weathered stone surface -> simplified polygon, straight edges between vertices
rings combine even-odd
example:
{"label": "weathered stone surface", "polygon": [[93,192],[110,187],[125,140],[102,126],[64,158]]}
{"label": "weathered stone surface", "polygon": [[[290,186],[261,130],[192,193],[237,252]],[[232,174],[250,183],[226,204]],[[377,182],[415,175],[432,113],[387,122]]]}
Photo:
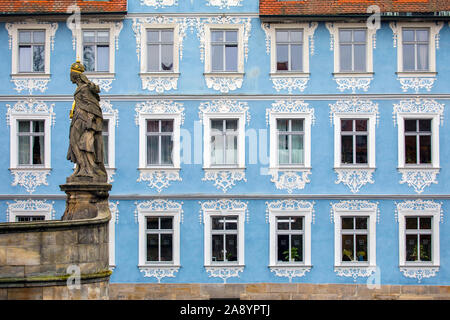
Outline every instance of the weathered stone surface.
{"label": "weathered stone surface", "polygon": [[25,265],[24,274],[25,272],[25,277],[29,277],[48,276],[54,276],[56,273],[56,265],[52,264],[47,264],[49,265],[26,266]]}
{"label": "weathered stone surface", "polygon": [[275,283],[268,285],[269,292],[274,293],[284,293],[288,292],[293,293],[297,293],[297,284],[287,283]]}
{"label": "weathered stone surface", "polygon": [[43,296],[43,287],[31,287],[27,288],[9,288],[8,291],[8,299],[11,300],[42,300]]}
{"label": "weathered stone surface", "polygon": [[0,233],[0,245],[1,247],[10,246],[19,246],[23,245],[24,240],[24,236],[23,233],[13,233],[15,234],[7,233]]}
{"label": "weathered stone surface", "polygon": [[56,239],[57,235],[61,233],[55,232],[42,232],[42,236],[41,241],[42,241],[42,245],[46,246],[49,245],[55,245],[57,244]]}
{"label": "weathered stone surface", "polygon": [[29,247],[25,248],[15,247],[8,247],[6,253],[6,265],[16,265],[20,266],[33,265],[39,265],[41,260],[40,251],[40,247]]}
{"label": "weathered stone surface", "polygon": [[97,244],[99,243],[98,230],[97,228],[91,228],[89,229],[79,229],[78,232],[78,243],[81,244]]}
{"label": "weathered stone surface", "polygon": [[239,298],[244,291],[245,287],[239,284],[200,284],[200,295],[207,295],[211,298],[222,298],[220,297],[229,298]]}
{"label": "weathered stone surface", "polygon": [[24,266],[0,266],[0,272],[1,278],[23,278],[24,276]]}
{"label": "weathered stone surface", "polygon": [[59,245],[73,245],[77,244],[78,240],[78,231],[76,230],[67,230],[64,232],[60,232],[56,233],[56,244]]}
{"label": "weathered stone surface", "polygon": [[5,265],[6,265],[6,247],[0,247],[0,266]]}

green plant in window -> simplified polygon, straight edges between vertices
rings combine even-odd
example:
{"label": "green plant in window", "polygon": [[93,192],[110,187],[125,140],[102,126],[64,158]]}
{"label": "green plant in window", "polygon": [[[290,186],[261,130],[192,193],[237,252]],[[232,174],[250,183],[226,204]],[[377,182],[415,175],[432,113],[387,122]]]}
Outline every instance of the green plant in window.
{"label": "green plant in window", "polygon": [[357,254],[359,261],[364,261],[364,257],[366,256],[366,252],[364,251],[358,251]]}
{"label": "green plant in window", "polygon": [[343,261],[353,261],[353,255],[351,250],[345,249],[343,251]]}
{"label": "green plant in window", "polygon": [[[427,253],[424,249],[424,246],[422,245],[420,245],[420,260],[423,261],[429,261],[431,260]],[[418,257],[417,251],[417,247],[418,246],[414,247],[413,253],[410,255],[415,259],[413,260],[417,260],[417,255]]]}
{"label": "green plant in window", "polygon": [[[290,251],[291,255],[291,260],[297,261],[301,260],[300,257],[299,251],[297,247],[292,247]],[[282,253],[284,255],[284,259],[287,261],[291,261],[289,259],[289,250],[287,250]]]}

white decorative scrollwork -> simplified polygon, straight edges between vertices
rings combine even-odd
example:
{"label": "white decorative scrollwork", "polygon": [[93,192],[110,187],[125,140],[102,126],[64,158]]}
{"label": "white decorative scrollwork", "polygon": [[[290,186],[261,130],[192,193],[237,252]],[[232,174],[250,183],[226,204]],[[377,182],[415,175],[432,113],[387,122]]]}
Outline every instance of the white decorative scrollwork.
{"label": "white decorative scrollwork", "polygon": [[224,281],[224,285],[225,284],[228,278],[235,277],[240,277],[239,273],[243,272],[244,268],[243,266],[235,267],[228,267],[222,266],[220,267],[205,267],[206,272],[207,272],[209,277],[216,277],[220,278]]}
{"label": "white decorative scrollwork", "polygon": [[361,90],[366,91],[370,88],[370,84],[373,79],[372,77],[334,77],[334,79],[338,85],[337,89],[342,92],[346,90],[351,90],[353,94],[354,93],[355,93],[357,89],[363,89]]}
{"label": "white decorative scrollwork", "polygon": [[100,105],[102,112],[102,114],[105,116],[112,116],[112,118],[111,125],[114,126],[118,127],[119,119],[119,113],[117,109],[114,109],[110,101],[111,100],[102,100],[100,101]]}
{"label": "white decorative scrollwork", "polygon": [[176,90],[177,88],[178,76],[167,76],[169,77],[163,76],[162,76],[141,75],[142,87],[144,90],[155,91],[158,93],[162,93],[165,91],[172,90]]}
{"label": "white decorative scrollwork", "polygon": [[7,202],[6,221],[10,221],[11,215],[15,212],[29,212],[33,214],[43,214],[49,219],[55,219],[55,211],[53,207],[54,202],[48,203],[44,200],[36,200],[28,199],[26,200],[17,200],[13,203]]}
{"label": "white decorative scrollwork", "polygon": [[249,220],[249,212],[247,208],[248,203],[242,201],[230,199],[219,199],[215,200],[199,202],[201,206],[201,209],[199,213],[199,219],[200,223],[203,223],[203,218],[205,211],[218,211],[222,212],[235,211],[241,211],[245,212],[247,223]]}
{"label": "white decorative scrollwork", "polygon": [[330,124],[333,124],[333,119],[336,114],[345,113],[351,113],[375,115],[377,124],[379,120],[379,115],[378,104],[373,102],[369,100],[365,100],[359,99],[353,98],[355,99],[341,100],[338,101],[334,104],[329,104],[330,108]]}
{"label": "white decorative scrollwork", "polygon": [[273,83],[273,86],[276,90],[278,92],[282,90],[287,90],[290,95],[295,90],[302,92],[306,89],[307,84],[309,81],[309,77],[298,77],[286,76],[280,77],[272,75],[270,79]]}
{"label": "white decorative scrollwork", "polygon": [[118,207],[119,201],[114,202],[110,201],[107,203],[109,204],[109,208],[112,218],[114,218],[115,225],[116,224],[118,224],[119,218],[119,212]]}
{"label": "white decorative scrollwork", "polygon": [[8,108],[6,116],[7,124],[9,127],[10,123],[11,116],[16,115],[43,115],[50,116],[50,122],[54,127],[55,121],[55,113],[53,112],[54,104],[47,105],[44,101],[36,100],[32,98],[27,99],[22,101],[19,101],[13,106],[6,104],[7,109]]}
{"label": "white decorative scrollwork", "polygon": [[403,92],[407,92],[410,89],[414,90],[417,94],[418,93],[420,89],[425,89],[430,92],[436,80],[436,78],[432,77],[399,77],[398,79],[401,85]]}
{"label": "white decorative scrollwork", "polygon": [[398,169],[402,176],[402,177],[399,183],[402,184],[406,183],[409,187],[413,187],[415,191],[419,194],[423,192],[425,188],[430,186],[432,183],[437,185],[438,181],[436,179],[439,173],[439,169],[429,169],[425,168],[421,169],[411,169],[407,168],[403,169]]}
{"label": "white decorative scrollwork", "polygon": [[112,78],[102,78],[90,77],[90,80],[99,86],[101,90],[106,91],[104,92],[109,92],[109,91],[112,87],[112,81],[116,79]]}
{"label": "white decorative scrollwork", "polygon": [[269,169],[269,173],[272,177],[271,182],[275,183],[276,189],[286,190],[290,194],[296,189],[300,190],[305,188],[306,183],[310,183],[309,175],[311,174],[311,170],[307,169],[295,170],[273,169]]}
{"label": "white decorative scrollwork", "polygon": [[378,202],[370,202],[366,200],[344,200],[346,201],[341,201],[337,203],[331,203],[330,219],[333,224],[336,211],[375,211],[377,218],[377,222],[379,222],[380,215],[380,211],[378,207]]}
{"label": "white decorative scrollwork", "polygon": [[89,24],[94,24],[105,25],[105,27],[109,27],[112,33],[114,38],[114,42],[116,50],[120,49],[119,48],[119,36],[121,31],[123,27],[123,22],[121,21],[112,22],[108,21],[104,21],[97,19],[91,19],[87,21],[81,21],[81,27],[77,28],[71,28],[72,34],[72,41],[73,49],[76,50],[77,46],[77,42],[82,45],[82,35],[80,32],[84,25],[85,28],[90,28]]}
{"label": "white decorative scrollwork", "polygon": [[421,283],[422,279],[426,278],[435,277],[437,272],[439,272],[440,267],[401,267],[399,272],[402,272],[405,277],[417,279],[418,283]]}
{"label": "white decorative scrollwork", "polygon": [[298,211],[307,210],[311,211],[311,220],[314,225],[315,219],[315,213],[314,206],[315,202],[311,202],[302,200],[286,199],[288,200],[280,200],[276,201],[266,202],[266,223],[270,222],[269,221],[269,216],[270,210],[285,211],[292,211],[296,212]]}
{"label": "white decorative scrollwork", "polygon": [[334,271],[337,275],[337,276],[346,277],[352,277],[355,283],[357,279],[359,277],[367,277],[371,276],[375,271],[376,273],[376,267],[364,266],[360,266],[356,267],[352,266],[345,266],[339,267],[335,266]]}
{"label": "white decorative scrollwork", "polygon": [[151,6],[155,8],[153,9],[163,8],[167,6],[177,6],[178,4],[178,0],[141,0],[141,5]]}
{"label": "white decorative scrollwork", "polygon": [[276,113],[284,113],[288,114],[299,113],[308,113],[311,117],[311,124],[314,125],[315,123],[315,117],[314,108],[310,108],[308,103],[301,100],[279,100],[274,103],[272,103],[272,107],[270,109],[266,109],[266,123],[269,124],[269,119],[271,114]]}
{"label": "white decorative scrollwork", "polygon": [[439,115],[441,121],[441,125],[443,124],[444,108],[444,104],[441,104],[436,101],[432,99],[424,99],[416,98],[418,99],[401,100],[399,104],[394,104],[393,114],[394,126],[398,124],[398,113],[420,113],[435,114]]}
{"label": "white decorative scrollwork", "polygon": [[442,201],[441,203],[430,200],[416,199],[418,200],[410,200],[398,203],[395,203],[395,220],[399,223],[399,212],[404,211],[434,211],[439,213],[440,221],[442,224],[443,220],[443,216]]}
{"label": "white decorative scrollwork", "polygon": [[[439,49],[439,45],[440,37],[439,33],[443,26],[444,26],[444,22],[440,21],[436,21],[431,25],[430,32],[430,38],[432,39],[434,38],[436,49]],[[398,44],[398,39],[401,32],[402,27],[397,22],[393,21],[389,25],[393,32],[393,47],[396,48]]]}
{"label": "white decorative scrollwork", "polygon": [[160,283],[162,278],[169,277],[175,277],[175,273],[177,273],[178,272],[180,267],[164,266],[139,266],[140,272],[144,273],[144,277],[153,277],[157,279],[158,283]]}
{"label": "white decorative scrollwork", "polygon": [[209,102],[201,103],[199,107],[199,117],[201,122],[203,123],[204,115],[210,113],[243,113],[246,120],[248,124],[250,120],[250,116],[248,104],[245,102],[240,102],[236,100],[214,100]]}
{"label": "white decorative scrollwork", "polygon": [[156,211],[160,212],[169,211],[176,211],[180,212],[180,222],[183,223],[184,216],[183,214],[184,212],[182,208],[183,202],[178,202],[162,199],[156,199],[152,200],[136,203],[135,201],[136,208],[134,212],[135,216],[135,222],[138,222],[138,218],[139,212],[150,211]]}
{"label": "white decorative scrollwork", "polygon": [[184,122],[184,111],[183,104],[171,101],[161,100],[149,100],[144,102],[136,104],[135,111],[136,111],[135,120],[136,125],[139,125],[139,116],[147,114],[175,114],[180,115],[181,119],[181,124],[185,123]]}
{"label": "white decorative scrollwork", "polygon": [[205,0],[207,1],[206,5],[209,6],[216,6],[220,8],[218,9],[228,9],[231,7],[238,6],[242,6],[241,2],[243,1],[241,0]]}
{"label": "white decorative scrollwork", "polygon": [[335,172],[336,172],[338,176],[335,184],[342,183],[348,187],[352,193],[357,193],[361,187],[368,183],[374,184],[374,181],[372,177],[375,170],[373,169],[351,169],[335,168]]}
{"label": "white decorative scrollwork", "polygon": [[228,76],[205,75],[205,77],[206,83],[208,88],[211,88],[222,93],[227,93],[230,91],[232,91],[242,87],[243,79],[242,75],[234,76]]}
{"label": "white decorative scrollwork", "polygon": [[148,187],[156,189],[159,194],[163,189],[168,187],[171,181],[182,181],[182,180],[179,174],[179,170],[163,170],[143,169],[139,169],[140,175],[137,181],[140,182],[148,182]]}
{"label": "white decorative scrollwork", "polygon": [[201,181],[214,181],[214,185],[217,189],[221,189],[225,193],[234,186],[237,181],[247,181],[245,177],[245,169],[221,169],[217,170],[211,169],[205,169],[205,174]]}
{"label": "white decorative scrollwork", "polygon": [[58,28],[58,23],[51,23],[39,21],[35,21],[29,20],[31,21],[24,21],[11,23],[7,23],[5,24],[5,28],[7,29],[9,36],[9,47],[10,51],[12,49],[13,33],[14,25],[25,25],[24,27],[25,29],[27,24],[36,24],[49,25],[49,33],[51,49],[53,52],[54,48],[54,39],[56,31]]}
{"label": "white decorative scrollwork", "polygon": [[50,173],[50,169],[10,169],[14,179],[11,186],[15,186],[19,185],[25,188],[28,193],[33,193],[38,186],[43,185],[48,186],[47,177]]}
{"label": "white decorative scrollwork", "polygon": [[47,89],[48,84],[50,80],[49,78],[24,78],[20,77],[22,78],[14,78],[10,80],[14,84],[15,88],[14,89],[19,93],[20,93],[25,90],[26,91],[27,89],[30,95],[35,91],[39,90],[43,94]]}
{"label": "white decorative scrollwork", "polygon": [[270,267],[271,272],[275,273],[275,276],[280,277],[286,277],[289,279],[289,283],[291,283],[293,278],[297,277],[301,277],[305,276],[306,272],[310,272],[311,268],[311,267],[298,266],[288,267],[280,267],[276,266],[278,267]]}

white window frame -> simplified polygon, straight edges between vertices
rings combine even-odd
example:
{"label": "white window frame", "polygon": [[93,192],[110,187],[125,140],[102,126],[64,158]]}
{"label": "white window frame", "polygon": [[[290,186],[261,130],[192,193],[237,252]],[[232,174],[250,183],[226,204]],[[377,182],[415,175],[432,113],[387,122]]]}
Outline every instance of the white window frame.
{"label": "white window frame", "polygon": [[15,203],[7,203],[8,206],[7,211],[8,222],[16,222],[16,217],[21,216],[31,216],[29,215],[38,216],[44,216],[45,221],[49,220],[53,220],[55,211],[53,208],[53,203],[47,203],[41,200],[33,200],[29,199],[27,200],[16,200]]}
{"label": "white window frame", "polygon": [[111,217],[111,218],[109,222],[108,234],[109,238],[109,267],[110,269],[114,269],[116,265],[115,262],[115,242],[116,230],[115,226],[117,222],[118,223],[117,219],[118,213],[118,206],[119,202],[118,201],[114,203],[114,202],[109,201],[109,206]]}
{"label": "white window frame", "polygon": [[[290,267],[294,266],[311,267],[311,234],[312,212],[312,208],[310,209],[284,210],[275,210],[269,208],[270,244],[269,267]],[[276,254],[277,248],[277,223],[276,218],[283,217],[303,217],[303,262],[278,262]]]}
{"label": "white window frame", "polygon": [[[139,267],[155,266],[156,267],[163,267],[167,266],[172,267],[180,267],[180,221],[181,211],[179,210],[168,209],[168,210],[146,210],[139,210],[138,214],[139,236]],[[173,241],[172,239],[173,247],[173,262],[162,262],[154,263],[146,261],[146,217],[173,217]]]}
{"label": "white window frame", "polygon": [[[403,209],[398,209],[399,235],[399,267],[440,267],[440,235],[439,231],[440,215],[440,210],[438,209],[411,210]],[[405,261],[406,255],[406,245],[405,241],[406,229],[406,217],[412,217],[427,217],[432,216],[432,261],[429,262],[425,261]]]}
{"label": "white window frame", "polygon": [[16,222],[16,217],[23,216],[43,216],[45,221],[46,220],[52,220],[52,216],[51,211],[45,210],[39,211],[31,210],[33,211],[17,210],[10,210],[9,217],[9,222]]}
{"label": "white window frame", "polygon": [[[375,152],[375,140],[376,114],[346,113],[335,113],[333,118],[334,124],[334,167],[340,169],[356,169],[365,168],[374,169],[376,168],[375,159],[376,159]],[[368,137],[367,142],[368,144],[367,149],[368,155],[367,153],[368,164],[341,164],[341,119],[350,119],[354,120],[363,119],[367,119],[367,129]]]}
{"label": "white window frame", "polygon": [[[334,217],[334,247],[335,251],[334,258],[335,259],[334,263],[335,267],[376,267],[376,233],[377,213],[377,209],[367,208],[361,208],[358,210],[345,209],[339,208],[340,209],[335,208],[333,213]],[[368,217],[368,262],[353,261],[345,262],[341,261],[342,249],[342,233],[341,218],[344,217]]]}
{"label": "white window frame", "polygon": [[[218,267],[223,266],[228,267],[233,266],[239,266],[241,267],[245,265],[244,253],[245,243],[244,229],[245,223],[245,210],[204,210],[203,214],[204,222],[204,263],[205,267]],[[238,216],[238,229],[237,236],[238,248],[237,246],[238,257],[237,261],[227,262],[223,261],[217,262],[212,262],[212,245],[211,218],[215,216]]]}
{"label": "white window frame", "polygon": [[[303,113],[294,112],[290,113],[282,112],[271,111],[269,116],[270,132],[270,169],[311,169],[311,136],[312,114],[307,112]],[[277,120],[281,119],[304,119],[304,164],[280,165],[278,162],[278,151]]]}
{"label": "white window frame", "polygon": [[[397,113],[398,135],[398,169],[416,169],[421,168],[438,169],[440,168],[439,149],[439,114],[431,113],[418,113],[409,112],[405,113]],[[405,164],[405,137],[404,120],[407,119],[430,119],[432,122],[431,126],[432,136],[431,142],[432,154],[432,164]]]}

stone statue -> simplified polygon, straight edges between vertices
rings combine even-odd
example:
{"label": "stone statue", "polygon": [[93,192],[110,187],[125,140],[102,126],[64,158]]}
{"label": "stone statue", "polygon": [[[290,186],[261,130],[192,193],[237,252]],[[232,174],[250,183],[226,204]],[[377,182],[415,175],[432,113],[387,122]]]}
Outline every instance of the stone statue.
{"label": "stone statue", "polygon": [[103,119],[102,112],[99,103],[100,99],[99,94],[100,91],[99,86],[90,81],[83,73],[86,69],[78,60],[71,65],[70,74],[70,78],[71,82],[76,84],[77,88],[74,94],[74,100],[70,116],[72,120],[70,127],[69,142],[69,147],[67,155],[67,159],[75,163],[76,167],[72,175],[67,178],[67,182],[107,182],[107,175],[103,161],[103,141],[102,137]]}

